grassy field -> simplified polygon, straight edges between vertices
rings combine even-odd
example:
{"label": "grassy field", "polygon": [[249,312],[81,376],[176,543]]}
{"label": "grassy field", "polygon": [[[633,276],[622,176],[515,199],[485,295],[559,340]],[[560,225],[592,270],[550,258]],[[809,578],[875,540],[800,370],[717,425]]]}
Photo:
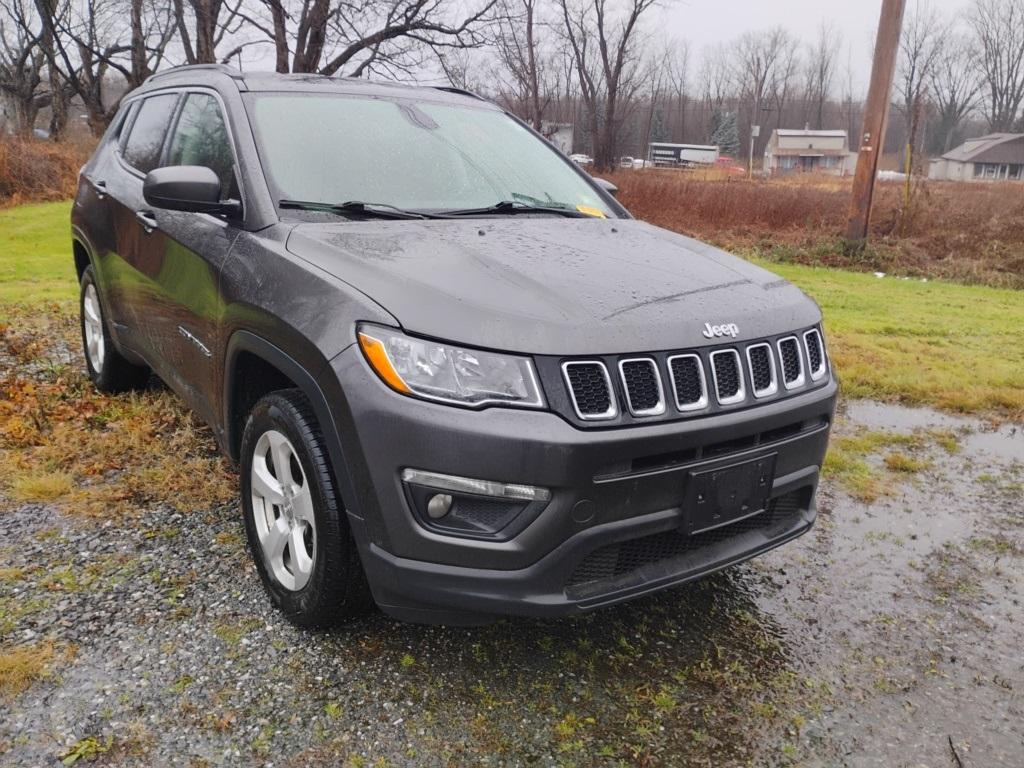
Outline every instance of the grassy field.
{"label": "grassy field", "polygon": [[[1019,341],[1024,322],[1024,292],[935,281],[908,280],[794,264],[763,264],[793,281],[819,302],[824,312],[831,353],[841,375],[845,395],[935,406],[949,411],[997,416],[1024,422],[1024,348]],[[57,301],[73,312],[75,287],[68,232],[68,203],[48,203],[0,210],[0,304]]]}
{"label": "grassy field", "polygon": [[27,303],[55,300],[74,300],[76,293],[76,282],[70,242],[70,204],[62,202],[25,205],[7,209],[0,209],[0,303],[22,302]]}

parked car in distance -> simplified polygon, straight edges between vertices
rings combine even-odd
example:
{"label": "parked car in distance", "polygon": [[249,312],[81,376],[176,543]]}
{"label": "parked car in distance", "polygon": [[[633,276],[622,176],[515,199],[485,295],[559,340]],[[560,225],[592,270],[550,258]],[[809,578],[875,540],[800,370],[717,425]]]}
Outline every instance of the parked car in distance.
{"label": "parked car in distance", "polygon": [[636,162],[632,156],[621,156],[619,162],[619,167],[626,169],[632,169]]}
{"label": "parked car in distance", "polygon": [[98,389],[113,392],[142,386],[153,371],[210,425],[221,450],[239,466],[241,514],[257,571],[273,604],[299,626],[323,627],[345,620],[373,601],[391,616],[422,622],[479,623],[509,614],[549,617],[591,610],[677,585],[765,552],[805,533],[815,521],[815,494],[838,390],[828,359],[817,305],[786,280],[711,246],[633,219],[606,189],[521,121],[469,92],[317,76],[238,72],[220,64],[161,71],[128,95],[82,173],[71,215],[74,264],[81,286],[81,325],[87,372]]}
{"label": "parked car in distance", "polygon": [[732,175],[746,175],[746,169],[733,158],[729,156],[720,156],[715,162],[715,167],[722,171]]}
{"label": "parked car in distance", "polygon": [[589,166],[593,164],[593,158],[588,155],[578,153],[569,155],[569,158],[578,165],[583,166]]}

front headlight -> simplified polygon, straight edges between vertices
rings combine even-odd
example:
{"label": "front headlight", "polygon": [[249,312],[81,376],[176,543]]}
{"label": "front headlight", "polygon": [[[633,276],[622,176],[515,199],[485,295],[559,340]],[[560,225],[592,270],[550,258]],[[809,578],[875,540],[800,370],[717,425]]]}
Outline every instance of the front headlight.
{"label": "front headlight", "polygon": [[437,401],[473,407],[494,404],[522,407],[543,407],[543,400],[532,361],[527,358],[472,349],[411,337],[395,330],[377,326],[359,326],[358,333],[360,347],[373,370],[392,388],[399,392]]}

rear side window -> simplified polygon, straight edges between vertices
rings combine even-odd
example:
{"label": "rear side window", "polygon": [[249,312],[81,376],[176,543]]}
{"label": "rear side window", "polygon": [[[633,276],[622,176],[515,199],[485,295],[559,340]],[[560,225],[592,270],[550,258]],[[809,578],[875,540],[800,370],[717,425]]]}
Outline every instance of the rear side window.
{"label": "rear side window", "polygon": [[177,98],[177,94],[166,94],[148,98],[144,100],[131,127],[123,152],[124,159],[134,168],[144,173],[151,171],[157,166],[163,141]]}
{"label": "rear side window", "polygon": [[238,194],[234,171],[234,159],[226,125],[219,104],[215,98],[208,94],[193,93],[188,96],[183,107],[171,142],[168,161],[168,165],[195,165],[208,167],[216,173],[221,181],[221,197],[237,198]]}

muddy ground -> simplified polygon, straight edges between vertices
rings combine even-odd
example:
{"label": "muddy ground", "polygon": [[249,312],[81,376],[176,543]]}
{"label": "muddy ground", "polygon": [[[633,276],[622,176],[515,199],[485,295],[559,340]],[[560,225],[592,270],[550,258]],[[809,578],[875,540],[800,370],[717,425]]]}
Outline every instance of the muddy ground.
{"label": "muddy ground", "polygon": [[6,765],[113,764],[122,765],[572,765],[969,767],[1024,766],[1024,435],[1019,429],[863,401],[847,406],[836,429],[839,437],[883,436],[861,452],[858,486],[836,471],[822,483],[819,522],[810,534],[764,557],[660,596],[570,620],[510,622],[474,630],[403,625],[374,614],[329,634],[296,631],[269,609],[246,550],[235,505],[180,512],[170,503],[151,504],[130,522],[80,517],[48,504],[0,501],[0,647],[52,654],[43,674],[20,693],[0,697],[0,763]]}

